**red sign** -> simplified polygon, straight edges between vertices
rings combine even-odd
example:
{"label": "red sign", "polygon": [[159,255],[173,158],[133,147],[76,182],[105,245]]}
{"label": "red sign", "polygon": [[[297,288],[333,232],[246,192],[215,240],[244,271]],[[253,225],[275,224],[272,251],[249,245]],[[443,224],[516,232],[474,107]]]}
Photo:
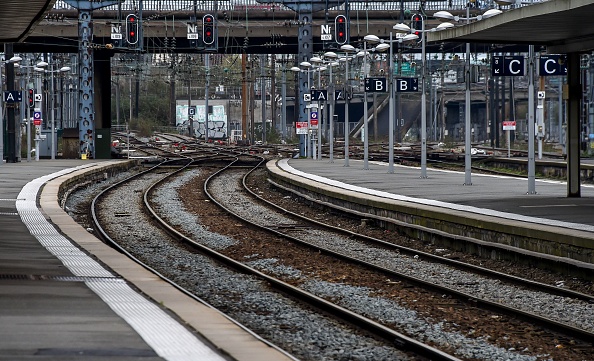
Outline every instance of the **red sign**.
{"label": "red sign", "polygon": [[34,125],[36,126],[40,126],[42,122],[42,120],[40,119],[34,119]]}
{"label": "red sign", "polygon": [[296,134],[307,134],[308,132],[308,122],[295,122],[296,126]]}
{"label": "red sign", "polygon": [[516,130],[516,121],[503,121],[503,130]]}

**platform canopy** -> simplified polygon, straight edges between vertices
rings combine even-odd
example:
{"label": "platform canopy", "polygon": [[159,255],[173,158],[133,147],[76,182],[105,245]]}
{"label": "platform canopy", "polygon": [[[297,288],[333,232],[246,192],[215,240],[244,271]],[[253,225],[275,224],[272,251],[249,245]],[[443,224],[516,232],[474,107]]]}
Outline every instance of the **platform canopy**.
{"label": "platform canopy", "polygon": [[529,44],[537,46],[545,46],[548,53],[588,52],[594,50],[594,0],[553,0],[531,4],[508,10],[502,7],[502,14],[461,26],[438,32],[428,32],[428,42],[452,41],[458,42],[504,44]]}
{"label": "platform canopy", "polygon": [[23,41],[33,29],[37,23],[44,19],[46,13],[52,9],[56,0],[2,0],[1,4],[0,17],[0,43],[14,43]]}

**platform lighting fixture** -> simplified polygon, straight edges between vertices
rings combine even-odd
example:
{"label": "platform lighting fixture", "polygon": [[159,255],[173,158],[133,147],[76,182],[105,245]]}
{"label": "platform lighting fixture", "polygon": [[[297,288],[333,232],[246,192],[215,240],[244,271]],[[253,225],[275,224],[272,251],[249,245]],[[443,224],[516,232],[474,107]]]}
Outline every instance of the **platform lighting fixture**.
{"label": "platform lighting fixture", "polygon": [[[307,81],[308,85],[307,86],[310,91],[311,89],[310,80],[310,76],[312,65],[309,61],[304,61],[299,64],[299,65],[306,69],[301,69],[300,67],[294,66],[290,69],[291,71],[296,72],[306,72],[307,74]],[[305,153],[307,157],[309,157],[310,151],[311,148],[312,150],[312,145],[310,144],[311,138],[310,140],[309,130],[310,124],[309,120],[309,116],[307,117],[308,121],[308,132],[305,136]]]}
{"label": "platform lighting fixture", "polygon": [[[51,87],[53,91],[54,85],[54,73],[62,73],[67,72],[71,70],[71,68],[67,66],[64,66],[57,70],[46,70],[45,67],[49,65],[47,62],[43,61],[38,63],[34,69],[36,71],[46,73],[51,73]],[[54,160],[56,151],[55,136],[55,127],[54,112],[52,108],[51,117],[51,159]],[[52,98],[54,95],[52,92]],[[53,105],[53,100],[52,103]]]}
{"label": "platform lighting fixture", "polygon": [[[388,173],[394,173],[394,94],[394,84],[393,55],[393,48],[392,44],[404,44],[418,41],[419,36],[413,33],[406,34],[405,36],[395,39],[393,39],[393,34],[391,31],[389,40],[381,39],[381,43],[376,46],[376,49],[382,51],[390,48],[389,59],[388,81],[389,101],[389,160]],[[410,28],[403,24],[398,24],[393,27],[403,32],[410,32]]]}
{"label": "platform lighting fixture", "polygon": [[[413,25],[417,27],[416,29],[412,30],[408,25],[401,23],[394,25],[393,29],[400,33],[410,34],[421,39],[422,57],[421,86],[421,165],[421,174],[420,178],[427,178],[427,128],[426,99],[425,88],[426,78],[425,80],[426,72],[426,32],[433,31],[440,31],[448,28],[448,25],[427,30],[425,28],[425,20],[422,15],[416,20],[420,21],[420,27],[415,20],[416,14],[413,18]],[[414,40],[414,37],[409,37],[409,39]]]}
{"label": "platform lighting fixture", "polygon": [[349,167],[349,107],[350,90],[349,87],[349,59],[355,58],[348,54],[353,54],[356,50],[353,46],[349,44],[345,44],[339,48],[345,53],[345,57],[339,59],[345,61],[345,101],[344,115],[345,119],[345,124],[344,131],[345,135],[344,154],[344,167]]}
{"label": "platform lighting fixture", "polygon": [[[465,180],[464,185],[472,185],[471,174],[471,135],[472,131],[471,116],[471,101],[470,86],[471,82],[470,75],[471,68],[470,59],[470,43],[466,43],[466,58],[465,62],[466,66],[465,73]],[[492,17],[501,14],[503,11],[496,9],[491,9],[485,12],[484,14],[473,17],[470,16],[470,3],[468,3],[466,9],[466,17],[455,16],[447,11],[437,11],[433,16],[441,21],[447,21],[439,25],[444,29],[451,28],[455,25],[446,22],[448,21],[465,21],[467,25],[472,21],[478,21]]]}

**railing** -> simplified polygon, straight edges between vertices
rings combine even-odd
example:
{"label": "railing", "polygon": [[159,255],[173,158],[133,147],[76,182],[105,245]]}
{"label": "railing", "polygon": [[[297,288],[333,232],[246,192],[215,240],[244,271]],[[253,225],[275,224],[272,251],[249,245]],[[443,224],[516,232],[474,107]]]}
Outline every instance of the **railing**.
{"label": "railing", "polygon": [[[198,12],[211,11],[216,8],[220,11],[240,11],[253,9],[282,10],[288,10],[281,2],[266,4],[260,3],[255,0],[225,0],[215,1],[211,0],[205,1],[183,0],[144,0],[142,6],[144,11],[157,11],[165,13],[179,11],[193,11],[195,5]],[[399,11],[401,4],[399,0],[395,1],[375,1],[351,0],[349,3],[351,11]],[[468,0],[435,0],[431,1],[424,1],[424,9],[429,11],[446,10],[461,10],[466,8]],[[120,5],[122,10],[127,12],[139,10],[140,4],[140,0],[126,0],[119,5],[115,5],[104,8],[106,10],[117,10]],[[483,9],[493,7],[493,0],[477,0],[472,2],[473,6]],[[414,1],[404,1],[403,6],[404,10],[416,11],[420,9],[420,2]],[[63,1],[57,0],[54,6],[54,10],[73,9]],[[331,0],[327,0],[329,9],[344,9],[344,4]]]}

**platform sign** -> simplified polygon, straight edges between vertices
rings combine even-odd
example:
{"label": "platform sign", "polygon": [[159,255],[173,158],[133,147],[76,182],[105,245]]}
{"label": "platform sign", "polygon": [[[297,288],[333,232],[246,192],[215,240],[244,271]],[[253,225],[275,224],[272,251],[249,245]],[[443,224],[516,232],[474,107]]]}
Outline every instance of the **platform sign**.
{"label": "platform sign", "polygon": [[326,101],[328,100],[328,96],[327,91],[326,89],[315,89],[311,91],[311,100],[314,101]]}
{"label": "platform sign", "polygon": [[525,59],[523,56],[493,56],[491,59],[491,74],[493,77],[500,76],[524,76],[526,72],[526,68]]}
{"label": "platform sign", "polygon": [[419,91],[418,82],[418,78],[397,78],[394,80],[395,84],[396,92],[417,92]]}
{"label": "platform sign", "polygon": [[296,134],[308,134],[308,122],[295,122],[296,128]]}
{"label": "platform sign", "polygon": [[319,120],[317,111],[313,111],[311,112],[310,113],[310,125],[311,129],[318,129]]}
{"label": "platform sign", "polygon": [[516,130],[516,121],[503,121],[503,130]]}
{"label": "platform sign", "polygon": [[539,64],[539,76],[550,76],[567,75],[566,55],[556,54],[546,54],[544,55],[540,55]]}
{"label": "platform sign", "polygon": [[22,101],[22,95],[21,91],[5,91],[4,94],[4,102],[9,103],[17,103]]}
{"label": "platform sign", "polygon": [[365,78],[364,85],[365,83],[365,92],[387,92],[387,78]]}

